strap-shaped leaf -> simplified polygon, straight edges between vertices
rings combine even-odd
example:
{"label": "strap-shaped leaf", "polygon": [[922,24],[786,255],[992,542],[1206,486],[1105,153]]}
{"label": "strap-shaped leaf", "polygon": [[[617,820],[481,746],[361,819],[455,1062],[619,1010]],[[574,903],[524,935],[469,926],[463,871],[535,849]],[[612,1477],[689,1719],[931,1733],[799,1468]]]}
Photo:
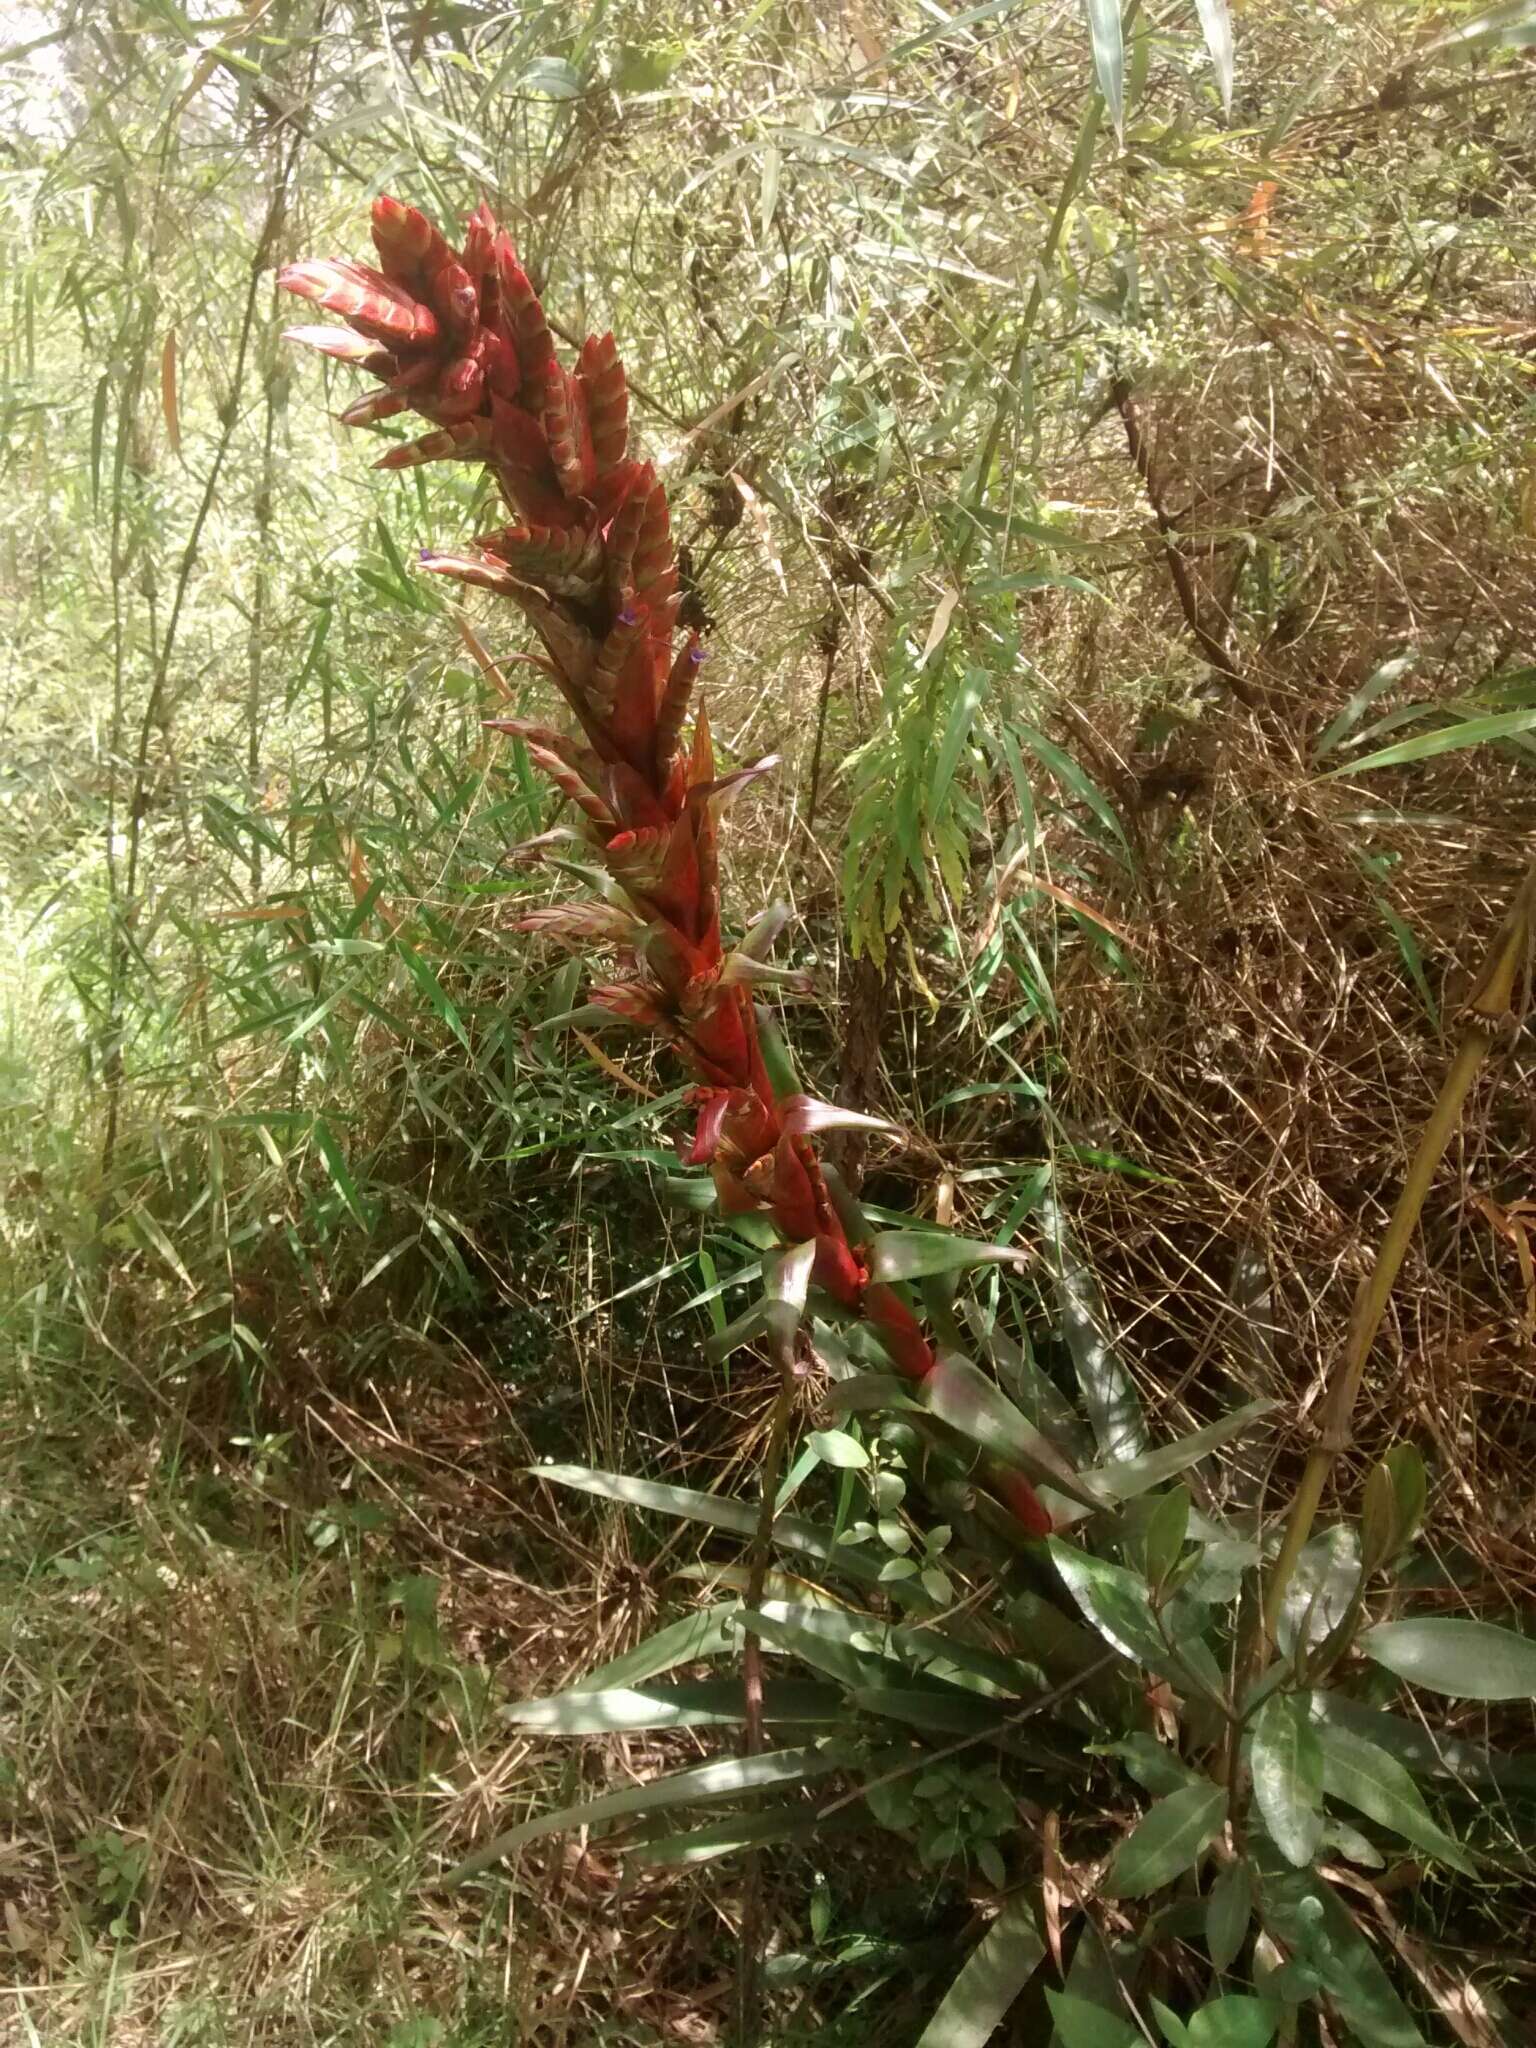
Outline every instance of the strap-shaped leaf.
{"label": "strap-shaped leaf", "polygon": [[737,1646],[735,1622],[741,1611],[738,1602],[730,1601],[695,1611],[668,1625],[623,1654],[585,1675],[583,1685],[590,1690],[639,1684],[681,1664],[704,1660]]}
{"label": "strap-shaped leaf", "polygon": [[[573,1691],[515,1704],[505,1710],[505,1719],[516,1726],[547,1734],[590,1734],[740,1723],[746,1720],[742,1680],[736,1678],[594,1691]],[[764,1685],[763,1720],[835,1725],[847,1717],[843,1694],[834,1686],[783,1680]]]}
{"label": "strap-shaped leaf", "polygon": [[1326,1795],[1350,1805],[1430,1855],[1467,1874],[1474,1874],[1477,1866],[1456,1841],[1433,1818],[1414,1781],[1404,1766],[1375,1744],[1339,1726],[1322,1725],[1316,1731]]}
{"label": "strap-shaped leaf", "polygon": [[1104,1465],[1082,1475],[1085,1484],[1115,1500],[1130,1500],[1181,1474],[1200,1459],[1238,1435],[1252,1423],[1275,1410],[1279,1403],[1269,1399],[1254,1399],[1224,1417],[1166,1445]]}
{"label": "strap-shaped leaf", "polygon": [[1020,1892],[1009,1898],[983,1938],[972,1951],[918,2041],[917,2048],[984,2048],[1045,1956],[1047,1950],[1036,1923],[1036,1905],[1032,1895]]}
{"label": "strap-shaped leaf", "polygon": [[1107,1315],[1097,1281],[1073,1242],[1053,1194],[1042,1203],[1042,1253],[1054,1270],[1062,1332],[1076,1372],[1080,1394],[1102,1457],[1108,1460],[1132,1459],[1148,1449],[1146,1427],[1139,1396],[1107,1336]]}
{"label": "strap-shaped leaf", "polygon": [[807,1296],[816,1253],[816,1242],[812,1238],[765,1259],[763,1312],[765,1329],[776,1362],[785,1370],[793,1365],[797,1336],[805,1315]]}
{"label": "strap-shaped leaf", "polygon": [[1116,131],[1123,139],[1124,127],[1124,51],[1121,18],[1121,0],[1084,0],[1090,33],[1095,74]]}
{"label": "strap-shaped leaf", "polygon": [[932,1415],[992,1454],[1025,1471],[1031,1479],[1041,1479],[1078,1504],[1095,1511],[1103,1504],[1082,1482],[1058,1449],[1025,1419],[998,1387],[961,1353],[944,1351],[920,1388],[924,1405]]}
{"label": "strap-shaped leaf", "polygon": [[1141,1897],[1162,1888],[1195,1864],[1225,1823],[1227,1811],[1227,1791],[1223,1785],[1207,1782],[1187,1786],[1156,1802],[1128,1836],[1120,1843],[1111,1860],[1103,1888],[1110,1896]]}
{"label": "strap-shaped leaf", "polygon": [[442,1883],[452,1887],[541,1836],[595,1823],[647,1814],[671,1807],[703,1804],[783,1785],[808,1782],[845,1765],[848,1753],[832,1744],[806,1747],[743,1758],[728,1758],[696,1766],[536,1816],[495,1838],[449,1872]]}
{"label": "strap-shaped leaf", "polygon": [[[757,1531],[758,1509],[745,1503],[659,1482],[649,1481],[575,1465],[548,1465],[528,1468],[538,1478],[628,1505],[646,1508],[729,1531],[748,1539]],[[779,1515],[773,1522],[773,1539],[776,1545],[803,1552],[860,1583],[876,1584],[883,1559],[854,1545],[837,1543],[833,1532],[795,1516]]]}
{"label": "strap-shaped leaf", "polygon": [[937,1275],[956,1273],[987,1265],[1022,1265],[1028,1255],[1016,1248],[995,1245],[939,1229],[897,1229],[877,1233],[871,1244],[871,1272],[876,1281],[896,1283]]}
{"label": "strap-shaped leaf", "polygon": [[1250,1755],[1254,1795],[1269,1833],[1287,1860],[1298,1867],[1311,1864],[1322,1839],[1324,1820],[1321,1803],[1324,1786],[1323,1750],[1317,1732],[1309,1720],[1307,1699],[1294,1694],[1273,1693],[1255,1718]]}

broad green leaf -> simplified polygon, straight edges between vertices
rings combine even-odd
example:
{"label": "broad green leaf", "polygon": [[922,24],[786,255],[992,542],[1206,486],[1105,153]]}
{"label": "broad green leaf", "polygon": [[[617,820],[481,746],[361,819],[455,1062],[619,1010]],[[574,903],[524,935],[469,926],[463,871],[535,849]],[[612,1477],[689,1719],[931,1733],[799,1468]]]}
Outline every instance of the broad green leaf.
{"label": "broad green leaf", "polygon": [[1248,1402],[1225,1417],[1174,1442],[1095,1469],[1081,1476],[1093,1489],[1117,1500],[1129,1500],[1176,1476],[1238,1434],[1259,1418],[1274,1411],[1279,1403],[1267,1398]]}
{"label": "broad green leaf", "polygon": [[917,2048],[984,2048],[1045,1956],[1047,1947],[1036,1926],[1034,1897],[1028,1892],[1018,1892],[1008,1899],[990,1928],[971,1953],[917,2042]]}
{"label": "broad green leaf", "polygon": [[1321,1722],[1343,1727],[1384,1749],[1408,1766],[1419,1780],[1433,1777],[1464,1786],[1500,1785],[1513,1789],[1536,1790],[1536,1758],[1492,1754],[1479,1744],[1429,1730],[1420,1723],[1349,1700],[1329,1689],[1314,1695],[1314,1716]]}
{"label": "broad green leaf", "polygon": [[1277,2031],[1278,2017],[1276,2008],[1266,2000],[1244,1994],[1228,1994],[1208,2003],[1191,2016],[1186,2027],[1190,2048],[1267,2048]]}
{"label": "broad green leaf", "polygon": [[1315,1730],[1323,1763],[1323,1786],[1328,1796],[1350,1805],[1430,1855],[1469,1875],[1477,1868],[1460,1845],[1435,1822],[1408,1771],[1385,1750],[1344,1728],[1323,1724]]}
{"label": "broad green leaf", "polygon": [[1187,1536],[1191,1501],[1187,1487],[1178,1486],[1157,1500],[1145,1528],[1143,1540],[1147,1577],[1150,1585],[1161,1588],[1180,1561]]}
{"label": "broad green leaf", "polygon": [[1324,780],[1343,775],[1358,775],[1376,769],[1430,758],[1521,734],[1536,727],[1536,706],[1474,718],[1391,745],[1343,766],[1327,771]]}
{"label": "broad green leaf", "polygon": [[1453,1617],[1431,1617],[1378,1624],[1361,1632],[1356,1647],[1402,1680],[1454,1697],[1499,1700],[1536,1697],[1536,1640],[1490,1623]]}
{"label": "broad green leaf", "polygon": [[1271,1837],[1289,1862],[1299,1867],[1310,1864],[1320,1844],[1324,1822],[1321,1802],[1324,1778],[1323,1752],[1318,1734],[1309,1721],[1307,1699],[1294,1694],[1276,1693],[1266,1700],[1254,1721],[1250,1761],[1255,1799]]}
{"label": "broad green leaf", "polygon": [[1159,1999],[1154,1996],[1149,2000],[1160,2031],[1168,2048],[1191,2048],[1189,2031],[1184,2021]]}
{"label": "broad green leaf", "polygon": [[1227,1788],[1213,1783],[1191,1785],[1156,1802],[1114,1853],[1102,1888],[1108,1896],[1141,1897],[1159,1889],[1193,1866],[1224,1824],[1227,1812]]}
{"label": "broad green leaf", "polygon": [[1234,83],[1234,43],[1228,0],[1196,0],[1196,7],[1207,46],[1210,53],[1224,112],[1230,118]]}
{"label": "broad green leaf", "polygon": [[1084,0],[1090,34],[1095,74],[1116,131],[1124,139],[1124,54],[1121,18],[1121,0]]}
{"label": "broad green leaf", "polygon": [[886,1230],[875,1235],[871,1247],[871,1273],[877,1281],[896,1283],[939,1274],[955,1273],[989,1264],[1021,1265],[1028,1255],[1016,1248],[995,1245],[936,1229]]}
{"label": "broad green leaf", "polygon": [[1094,1744],[1089,1753],[1117,1756],[1125,1765],[1129,1773],[1142,1788],[1156,1797],[1164,1796],[1194,1783],[1204,1782],[1199,1774],[1179,1757],[1176,1751],[1145,1731],[1138,1731],[1112,1742]]}
{"label": "broad green leaf", "polygon": [[543,1835],[652,1812],[669,1807],[701,1804],[782,1785],[803,1783],[844,1766],[848,1755],[832,1745],[802,1748],[745,1758],[729,1758],[686,1769],[534,1817],[494,1839],[449,1872],[442,1883],[452,1887]]}
{"label": "broad green leaf", "polygon": [[1258,1911],[1265,1929],[1316,1974],[1338,2007],[1341,2016],[1365,2048],[1427,2048],[1423,2039],[1377,1956],[1331,1888],[1309,1874],[1276,1866],[1262,1867]]}
{"label": "broad green leaf", "polygon": [[1336,1524],[1313,1537],[1305,1546],[1286,1591],[1276,1633],[1281,1649],[1293,1656],[1299,1644],[1316,1647],[1344,1619],[1360,1590],[1362,1575],[1358,1532],[1345,1524]]}
{"label": "broad green leaf", "polygon": [[1207,1898],[1205,1928],[1208,1952],[1213,1969],[1224,1973],[1238,1957],[1247,1934],[1253,1907],[1253,1881],[1251,1867],[1244,1856],[1228,1864],[1218,1875]]}
{"label": "broad green leaf", "polygon": [[[587,1692],[579,1690],[515,1704],[505,1710],[504,1717],[511,1725],[551,1734],[582,1734],[741,1723],[745,1719],[743,1683],[737,1678]],[[835,1686],[776,1680],[764,1686],[764,1719],[770,1721],[838,1724],[847,1717],[844,1696]]]}
{"label": "broad green leaf", "polygon": [[1145,2048],[1144,2036],[1128,2021],[1081,1997],[1047,1990],[1046,1996],[1060,2048]]}
{"label": "broad green leaf", "polygon": [[1182,1691],[1189,1688],[1188,1670],[1211,1693],[1220,1694],[1222,1677],[1206,1644],[1188,1624],[1176,1601],[1168,1608],[1171,1636],[1166,1640],[1152,1612],[1148,1587],[1135,1573],[1051,1538],[1050,1547],[1057,1569],[1084,1615],[1121,1654],[1172,1680]]}
{"label": "broad green leaf", "polygon": [[868,1451],[856,1438],[840,1429],[815,1430],[808,1435],[807,1444],[824,1464],[840,1469],[866,1469],[870,1463]]}

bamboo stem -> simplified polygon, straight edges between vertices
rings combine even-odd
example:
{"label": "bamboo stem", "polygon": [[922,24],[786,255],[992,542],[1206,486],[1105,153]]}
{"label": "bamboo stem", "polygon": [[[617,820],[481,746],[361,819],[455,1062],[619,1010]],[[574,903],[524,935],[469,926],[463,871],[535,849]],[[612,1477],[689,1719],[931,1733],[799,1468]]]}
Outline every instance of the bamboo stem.
{"label": "bamboo stem", "polygon": [[1348,1336],[1325,1399],[1320,1440],[1311,1453],[1289,1510],[1285,1534],[1263,1600],[1263,1636],[1273,1645],[1286,1593],[1310,1533],[1336,1460],[1349,1443],[1350,1426],[1369,1356],[1392,1290],[1418,1223],[1435,1171],[1457,1127],[1472,1083],[1513,1013],[1522,968],[1529,982],[1529,958],[1536,927],[1536,864],[1533,860],[1465,1007],[1462,1038],[1419,1142],[1371,1271],[1358,1296]]}

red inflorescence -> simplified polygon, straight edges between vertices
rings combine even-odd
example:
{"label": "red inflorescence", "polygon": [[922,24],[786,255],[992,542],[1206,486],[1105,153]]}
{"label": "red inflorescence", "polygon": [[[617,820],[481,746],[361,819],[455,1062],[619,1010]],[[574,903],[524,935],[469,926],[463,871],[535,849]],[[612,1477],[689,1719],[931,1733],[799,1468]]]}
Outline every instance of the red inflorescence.
{"label": "red inflorescence", "polygon": [[367,425],[409,410],[433,430],[384,454],[378,466],[392,470],[440,459],[475,459],[493,472],[513,521],[457,552],[425,552],[423,567],[512,597],[542,642],[547,668],[575,718],[570,736],[515,719],[497,720],[571,801],[627,908],[606,904],[532,913],[523,924],[575,944],[615,947],[633,962],[631,977],[590,992],[602,1017],[665,1036],[697,1077],[697,1122],[688,1160],[710,1166],[726,1212],[768,1211],[787,1243],[815,1242],[815,1284],[874,1327],[898,1370],[920,1381],[936,1359],[912,1309],[893,1288],[871,1283],[859,1247],[851,1243],[809,1137],[786,1127],[787,1103],[770,1080],[750,992],[757,963],[722,948],[718,889],[717,824],[730,799],[772,759],[717,777],[708,721],[701,707],[685,740],[689,703],[703,657],[696,634],[678,634],[678,578],[665,491],[651,465],[628,455],[628,386],[611,334],[586,340],[573,370],[561,366],[541,303],[507,236],[482,202],[457,252],[419,210],[381,196],[371,218],[379,268],[339,261],[301,261],[280,271],[278,283],[344,318],[351,330],[298,327],[289,336],[372,373],[382,385],[342,412],[344,424]]}

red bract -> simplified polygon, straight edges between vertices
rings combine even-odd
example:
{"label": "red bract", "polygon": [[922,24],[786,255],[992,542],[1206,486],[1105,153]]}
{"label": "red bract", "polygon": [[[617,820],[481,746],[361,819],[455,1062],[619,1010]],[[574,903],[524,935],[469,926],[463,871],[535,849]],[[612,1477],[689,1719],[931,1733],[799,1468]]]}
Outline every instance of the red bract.
{"label": "red bract", "polygon": [[344,423],[364,426],[408,410],[427,419],[434,431],[383,456],[384,469],[441,459],[476,459],[493,473],[513,520],[458,551],[423,554],[424,568],[512,598],[532,626],[577,730],[569,736],[518,719],[489,722],[515,738],[574,806],[611,882],[613,902],[530,914],[523,928],[622,952],[626,978],[592,990],[585,1020],[663,1034],[699,1081],[697,1128],[687,1158],[710,1166],[725,1213],[766,1212],[788,1244],[814,1243],[813,1280],[839,1307],[868,1321],[899,1371],[919,1383],[934,1369],[934,1351],[900,1290],[870,1282],[866,1254],[851,1235],[812,1142],[816,1130],[856,1119],[797,1092],[750,996],[756,982],[786,978],[761,958],[783,918],[770,913],[727,955],[721,938],[717,830],[728,803],[772,758],[718,776],[706,712],[687,718],[703,655],[696,634],[678,635],[678,580],[666,494],[651,465],[628,455],[628,388],[611,334],[587,340],[572,371],[560,365],[543,309],[508,237],[482,203],[457,253],[419,211],[383,197],[372,208],[379,269],[340,261],[297,262],[279,273],[280,284],[342,316],[354,332],[299,327],[291,336],[379,377],[382,386],[342,413]]}

